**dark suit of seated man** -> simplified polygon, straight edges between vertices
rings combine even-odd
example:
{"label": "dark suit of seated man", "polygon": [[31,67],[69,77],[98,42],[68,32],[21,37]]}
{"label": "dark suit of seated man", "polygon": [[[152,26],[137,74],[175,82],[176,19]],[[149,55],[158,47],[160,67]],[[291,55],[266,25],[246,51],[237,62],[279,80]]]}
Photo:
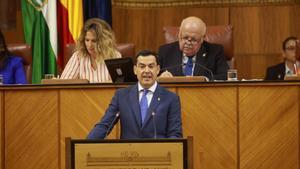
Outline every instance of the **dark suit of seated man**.
{"label": "dark suit of seated man", "polygon": [[266,71],[265,81],[266,80],[284,80],[285,75],[292,75],[297,73],[296,70],[299,65],[299,61],[297,61],[296,56],[296,42],[297,38],[292,36],[285,39],[282,44],[282,55],[284,59],[284,62],[282,62],[276,65],[268,67]]}
{"label": "dark suit of seated man", "polygon": [[159,138],[182,138],[182,131],[181,108],[179,96],[171,92],[159,85],[156,81],[157,76],[160,70],[160,68],[156,54],[150,51],[145,50],[138,53],[137,56],[137,62],[134,67],[134,71],[137,76],[138,80],[137,84],[129,87],[117,90],[109,106],[100,122],[96,124],[92,130],[88,135],[87,139],[104,139],[108,134],[118,120],[120,120],[121,130],[121,139]]}
{"label": "dark suit of seated man", "polygon": [[[223,46],[209,43],[203,40],[206,32],[206,26],[204,22],[199,18],[195,17],[188,17],[182,21],[179,32],[178,37],[179,41],[169,44],[164,45],[159,48],[159,59],[162,70],[166,69],[168,71],[162,72],[161,76],[167,77],[170,76],[205,76],[213,80],[227,80],[227,71],[229,67],[226,61],[224,54]],[[211,72],[214,75],[211,78]]]}

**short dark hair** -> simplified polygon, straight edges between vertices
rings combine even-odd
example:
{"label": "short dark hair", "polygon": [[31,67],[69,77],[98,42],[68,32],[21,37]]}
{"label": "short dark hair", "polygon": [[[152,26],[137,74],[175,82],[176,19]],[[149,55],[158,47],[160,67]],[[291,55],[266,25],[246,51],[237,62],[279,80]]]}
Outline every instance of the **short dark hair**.
{"label": "short dark hair", "polygon": [[146,57],[152,55],[150,56],[154,56],[156,61],[157,65],[159,65],[159,60],[156,52],[154,52],[150,50],[142,50],[138,52],[136,56],[136,61],[135,65],[137,62],[138,57]]}
{"label": "short dark hair", "polygon": [[293,40],[297,40],[297,38],[293,36],[291,36],[287,38],[283,41],[282,45],[282,49],[285,50],[286,49],[286,45],[288,41]]}

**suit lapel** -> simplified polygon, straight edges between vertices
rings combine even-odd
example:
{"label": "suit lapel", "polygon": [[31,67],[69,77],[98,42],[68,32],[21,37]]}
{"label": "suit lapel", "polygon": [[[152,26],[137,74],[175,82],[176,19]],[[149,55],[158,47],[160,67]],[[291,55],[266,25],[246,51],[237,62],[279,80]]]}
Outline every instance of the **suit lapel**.
{"label": "suit lapel", "polygon": [[152,114],[153,112],[156,113],[156,109],[160,101],[160,97],[161,93],[160,90],[161,92],[161,88],[158,84],[157,87],[153,95],[150,105],[148,109],[147,114],[144,121],[142,128],[147,124],[152,117]]}
{"label": "suit lapel", "polygon": [[131,88],[130,92],[129,96],[130,94],[129,100],[130,98],[130,102],[129,102],[131,106],[135,116],[136,121],[139,126],[141,126],[142,122],[141,121],[141,116],[139,104],[139,98],[138,89],[138,85],[136,85]]}
{"label": "suit lapel", "polygon": [[200,49],[197,53],[196,60],[196,64],[200,64],[198,65],[195,65],[195,66],[193,74],[195,76],[203,75],[203,73],[200,73],[203,71],[199,65],[204,65],[202,64],[205,63],[206,63],[207,54],[206,53],[206,48],[204,44],[204,41]]}
{"label": "suit lapel", "polygon": [[174,55],[173,59],[172,57],[172,62],[174,62],[170,65],[167,66],[177,65],[179,65],[172,70],[174,71],[171,71],[172,74],[176,76],[181,76],[185,75],[183,73],[182,65],[181,67],[182,61],[182,53],[179,47],[179,42],[178,42],[174,45],[176,45],[176,51],[175,49],[173,53]]}
{"label": "suit lapel", "polygon": [[280,63],[279,70],[277,75],[277,79],[282,80],[284,79],[285,75],[286,68],[285,67],[285,63],[284,61],[281,65]]}
{"label": "suit lapel", "polygon": [[[182,52],[177,52],[177,54],[176,59],[177,57],[176,63],[177,61],[176,65],[181,65],[182,63]],[[179,76],[184,76],[183,70],[182,66],[178,66],[176,70],[177,71]]]}

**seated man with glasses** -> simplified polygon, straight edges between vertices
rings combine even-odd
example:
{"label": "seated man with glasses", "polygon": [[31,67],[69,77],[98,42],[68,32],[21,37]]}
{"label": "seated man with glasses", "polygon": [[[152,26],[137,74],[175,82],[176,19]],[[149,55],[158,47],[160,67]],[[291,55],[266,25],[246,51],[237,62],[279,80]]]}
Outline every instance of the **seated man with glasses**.
{"label": "seated man with glasses", "polygon": [[204,39],[206,31],[206,25],[200,18],[194,17],[188,17],[182,21],[179,32],[178,37],[179,41],[161,46],[159,49],[159,59],[161,67],[162,73],[160,76],[166,77],[179,76],[205,76],[212,80],[226,80],[227,76],[227,70],[229,67],[226,61],[224,54],[223,46],[206,42]]}
{"label": "seated man with glasses", "polygon": [[284,62],[278,64],[267,68],[265,80],[284,80],[285,75],[292,75],[297,74],[297,70],[300,65],[299,61],[297,61],[296,56],[296,42],[297,38],[292,36],[285,39],[282,44],[282,54],[284,61]]}

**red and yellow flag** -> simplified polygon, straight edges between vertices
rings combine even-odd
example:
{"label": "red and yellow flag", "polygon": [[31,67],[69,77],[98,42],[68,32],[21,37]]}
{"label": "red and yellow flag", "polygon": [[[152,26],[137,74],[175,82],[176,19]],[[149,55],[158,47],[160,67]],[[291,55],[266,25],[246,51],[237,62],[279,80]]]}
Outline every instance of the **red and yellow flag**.
{"label": "red and yellow flag", "polygon": [[82,1],[66,0],[59,0],[57,6],[57,10],[58,14],[57,15],[58,35],[58,43],[59,41],[58,48],[59,48],[58,59],[57,61],[59,66],[62,68],[65,63],[63,63],[64,48],[66,44],[71,43],[75,43],[78,38],[80,34],[81,29],[83,26],[83,10]]}

